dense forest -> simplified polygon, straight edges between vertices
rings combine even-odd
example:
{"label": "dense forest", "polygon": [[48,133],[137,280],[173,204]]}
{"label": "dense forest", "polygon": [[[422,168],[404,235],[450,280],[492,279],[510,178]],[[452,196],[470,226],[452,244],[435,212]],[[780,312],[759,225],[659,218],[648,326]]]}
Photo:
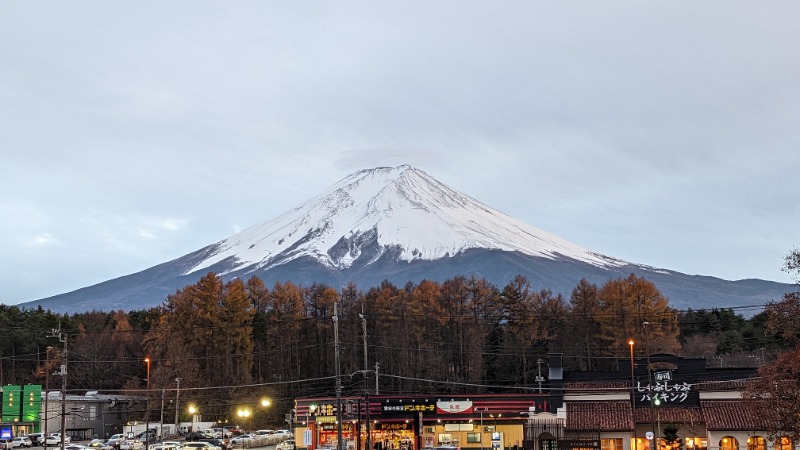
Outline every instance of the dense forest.
{"label": "dense forest", "polygon": [[[67,358],[68,392],[91,390],[142,395],[148,375],[151,396],[173,399],[180,388],[180,400],[200,403],[208,415],[227,416],[234,405],[246,399],[267,396],[273,399],[272,422],[283,416],[296,396],[333,395],[338,366],[344,395],[361,395],[365,389],[382,394],[410,392],[491,392],[533,385],[548,353],[562,353],[567,370],[609,370],[630,355],[628,341],[634,338],[636,357],[662,352],[708,358],[711,366],[761,366],[797,344],[796,339],[770,325],[770,306],[749,318],[730,309],[675,311],[653,283],[633,275],[597,286],[581,280],[568,298],[532,288],[529,280],[519,275],[501,288],[478,278],[456,277],[443,282],[425,281],[398,286],[386,282],[363,291],[351,284],[339,290],[324,285],[298,286],[288,282],[268,287],[258,278],[225,282],[211,272],[197,282],[169,295],[161,306],[142,311],[89,312],[70,315],[0,305],[0,385],[34,383],[59,387],[63,378],[54,374]],[[151,371],[146,374],[145,356],[151,359]]]}

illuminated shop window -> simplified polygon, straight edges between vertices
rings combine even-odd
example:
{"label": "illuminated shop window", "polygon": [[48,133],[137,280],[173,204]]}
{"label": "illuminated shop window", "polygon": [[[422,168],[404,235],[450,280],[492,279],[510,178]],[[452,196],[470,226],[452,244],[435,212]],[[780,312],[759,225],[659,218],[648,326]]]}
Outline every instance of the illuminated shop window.
{"label": "illuminated shop window", "polygon": [[738,450],[739,445],[737,439],[731,436],[726,436],[721,439],[719,444],[720,450]]}
{"label": "illuminated shop window", "polygon": [[623,438],[605,438],[601,440],[601,450],[623,450]]}
{"label": "illuminated shop window", "polygon": [[747,450],[766,450],[766,443],[764,437],[760,436],[750,436],[747,440]]}

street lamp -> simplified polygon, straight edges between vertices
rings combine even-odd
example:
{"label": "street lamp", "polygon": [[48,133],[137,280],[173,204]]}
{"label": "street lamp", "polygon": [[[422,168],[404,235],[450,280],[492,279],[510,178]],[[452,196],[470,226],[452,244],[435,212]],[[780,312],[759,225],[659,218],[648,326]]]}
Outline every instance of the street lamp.
{"label": "street lamp", "polygon": [[632,338],[628,342],[630,349],[630,359],[631,381],[631,395],[632,409],[634,420],[634,429],[635,427],[635,379],[634,374],[635,370],[634,361],[634,348],[635,342]]}
{"label": "street lamp", "polygon": [[[316,424],[317,426],[316,418],[317,404],[310,404],[309,409],[310,415],[315,417],[315,425],[312,434],[312,438],[310,443],[306,443],[307,447],[312,450],[316,449],[317,441],[317,433]],[[310,420],[308,416],[306,425],[307,429],[311,429]],[[364,449],[367,450],[372,450],[370,449]]]}
{"label": "street lamp", "polygon": [[252,413],[251,409],[246,407],[242,407],[238,409],[237,410],[237,416],[245,423],[247,423]]}
{"label": "street lamp", "polygon": [[[635,438],[636,434],[636,402],[635,383],[635,379],[634,375],[635,371],[634,358],[634,348],[635,342],[633,339],[629,339],[628,344],[630,348],[630,360],[631,382],[631,398],[633,430],[632,433],[632,438]],[[636,442],[632,440],[632,443]]]}
{"label": "street lamp", "polygon": [[149,450],[149,403],[150,381],[150,365],[151,361],[149,357],[145,357],[144,361],[147,367],[146,377],[147,387],[146,396],[147,394],[146,403],[146,412],[145,410],[146,417],[145,440],[145,450]]}
{"label": "street lamp", "polygon": [[198,408],[194,405],[189,405],[188,407],[188,411],[189,413],[192,417],[192,424],[191,431],[193,432],[197,432],[195,424],[197,420],[197,416],[199,413],[199,408]]}
{"label": "street lamp", "polygon": [[[260,404],[263,409],[266,409],[270,407],[271,405],[271,400],[267,398],[263,398],[260,400]],[[266,412],[261,415],[264,416],[267,414]],[[267,422],[266,418],[263,422]]]}
{"label": "street lamp", "polygon": [[655,418],[653,399],[653,392],[651,370],[649,340],[648,330],[649,322],[645,321],[643,323],[643,328],[646,346],[646,354],[648,381],[648,388],[650,400],[650,414],[652,433],[653,436],[652,445],[650,450],[655,450],[658,446],[658,436],[656,435]]}

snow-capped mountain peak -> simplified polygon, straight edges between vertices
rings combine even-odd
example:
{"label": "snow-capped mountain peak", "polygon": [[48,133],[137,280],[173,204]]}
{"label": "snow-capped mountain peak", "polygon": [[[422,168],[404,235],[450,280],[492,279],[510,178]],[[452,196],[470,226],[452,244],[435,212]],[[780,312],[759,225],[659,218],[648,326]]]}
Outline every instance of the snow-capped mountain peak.
{"label": "snow-capped mountain peak", "polygon": [[503,250],[552,259],[568,258],[603,267],[620,266],[626,262],[595,253],[510,217],[439,182],[423,171],[406,165],[395,167],[382,167],[358,171],[341,180],[317,197],[312,198],[272,220],[245,230],[212,246],[206,258],[194,265],[187,273],[199,271],[225,261],[230,272],[244,269],[248,272],[269,269],[302,257],[312,257],[328,268],[342,270],[357,264],[367,265],[381,258],[390,257],[401,261],[432,260],[454,256],[470,249]]}

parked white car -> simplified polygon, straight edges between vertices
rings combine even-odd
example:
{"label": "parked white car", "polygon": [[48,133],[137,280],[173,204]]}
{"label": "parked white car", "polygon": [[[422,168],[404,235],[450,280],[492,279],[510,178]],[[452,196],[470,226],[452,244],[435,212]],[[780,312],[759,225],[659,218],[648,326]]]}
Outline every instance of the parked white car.
{"label": "parked white car", "polygon": [[171,441],[167,440],[169,441],[164,441],[156,444],[152,444],[149,446],[150,450],[181,450],[184,442],[176,441]]}
{"label": "parked white car", "polygon": [[157,444],[153,444],[149,445],[149,449],[152,450],[179,450],[177,449],[179,448],[174,445],[167,444],[163,443],[155,443]]}
{"label": "parked white car", "polygon": [[86,450],[87,448],[86,446],[79,444],[66,444],[65,446],[65,450]]}
{"label": "parked white car", "polygon": [[[47,436],[46,441],[47,446],[54,445],[61,445],[62,437],[59,433],[55,433]],[[68,436],[64,436],[64,443],[66,444],[71,442],[71,438]]]}
{"label": "parked white car", "polygon": [[294,439],[288,439],[278,444],[275,448],[275,450],[295,450],[295,443]]}
{"label": "parked white car", "polygon": [[112,450],[115,448],[101,439],[94,439],[88,443],[86,447],[91,450]]}
{"label": "parked white car", "polygon": [[144,444],[140,441],[136,439],[125,439],[121,441],[119,446],[120,450],[140,450],[144,448]]}
{"label": "parked white car", "polygon": [[12,438],[12,443],[11,443],[13,448],[28,448],[33,446],[32,441],[29,437],[25,436],[20,436]]}
{"label": "parked white car", "polygon": [[193,441],[184,443],[182,450],[222,450],[221,448],[212,444],[208,442],[200,441]]}

